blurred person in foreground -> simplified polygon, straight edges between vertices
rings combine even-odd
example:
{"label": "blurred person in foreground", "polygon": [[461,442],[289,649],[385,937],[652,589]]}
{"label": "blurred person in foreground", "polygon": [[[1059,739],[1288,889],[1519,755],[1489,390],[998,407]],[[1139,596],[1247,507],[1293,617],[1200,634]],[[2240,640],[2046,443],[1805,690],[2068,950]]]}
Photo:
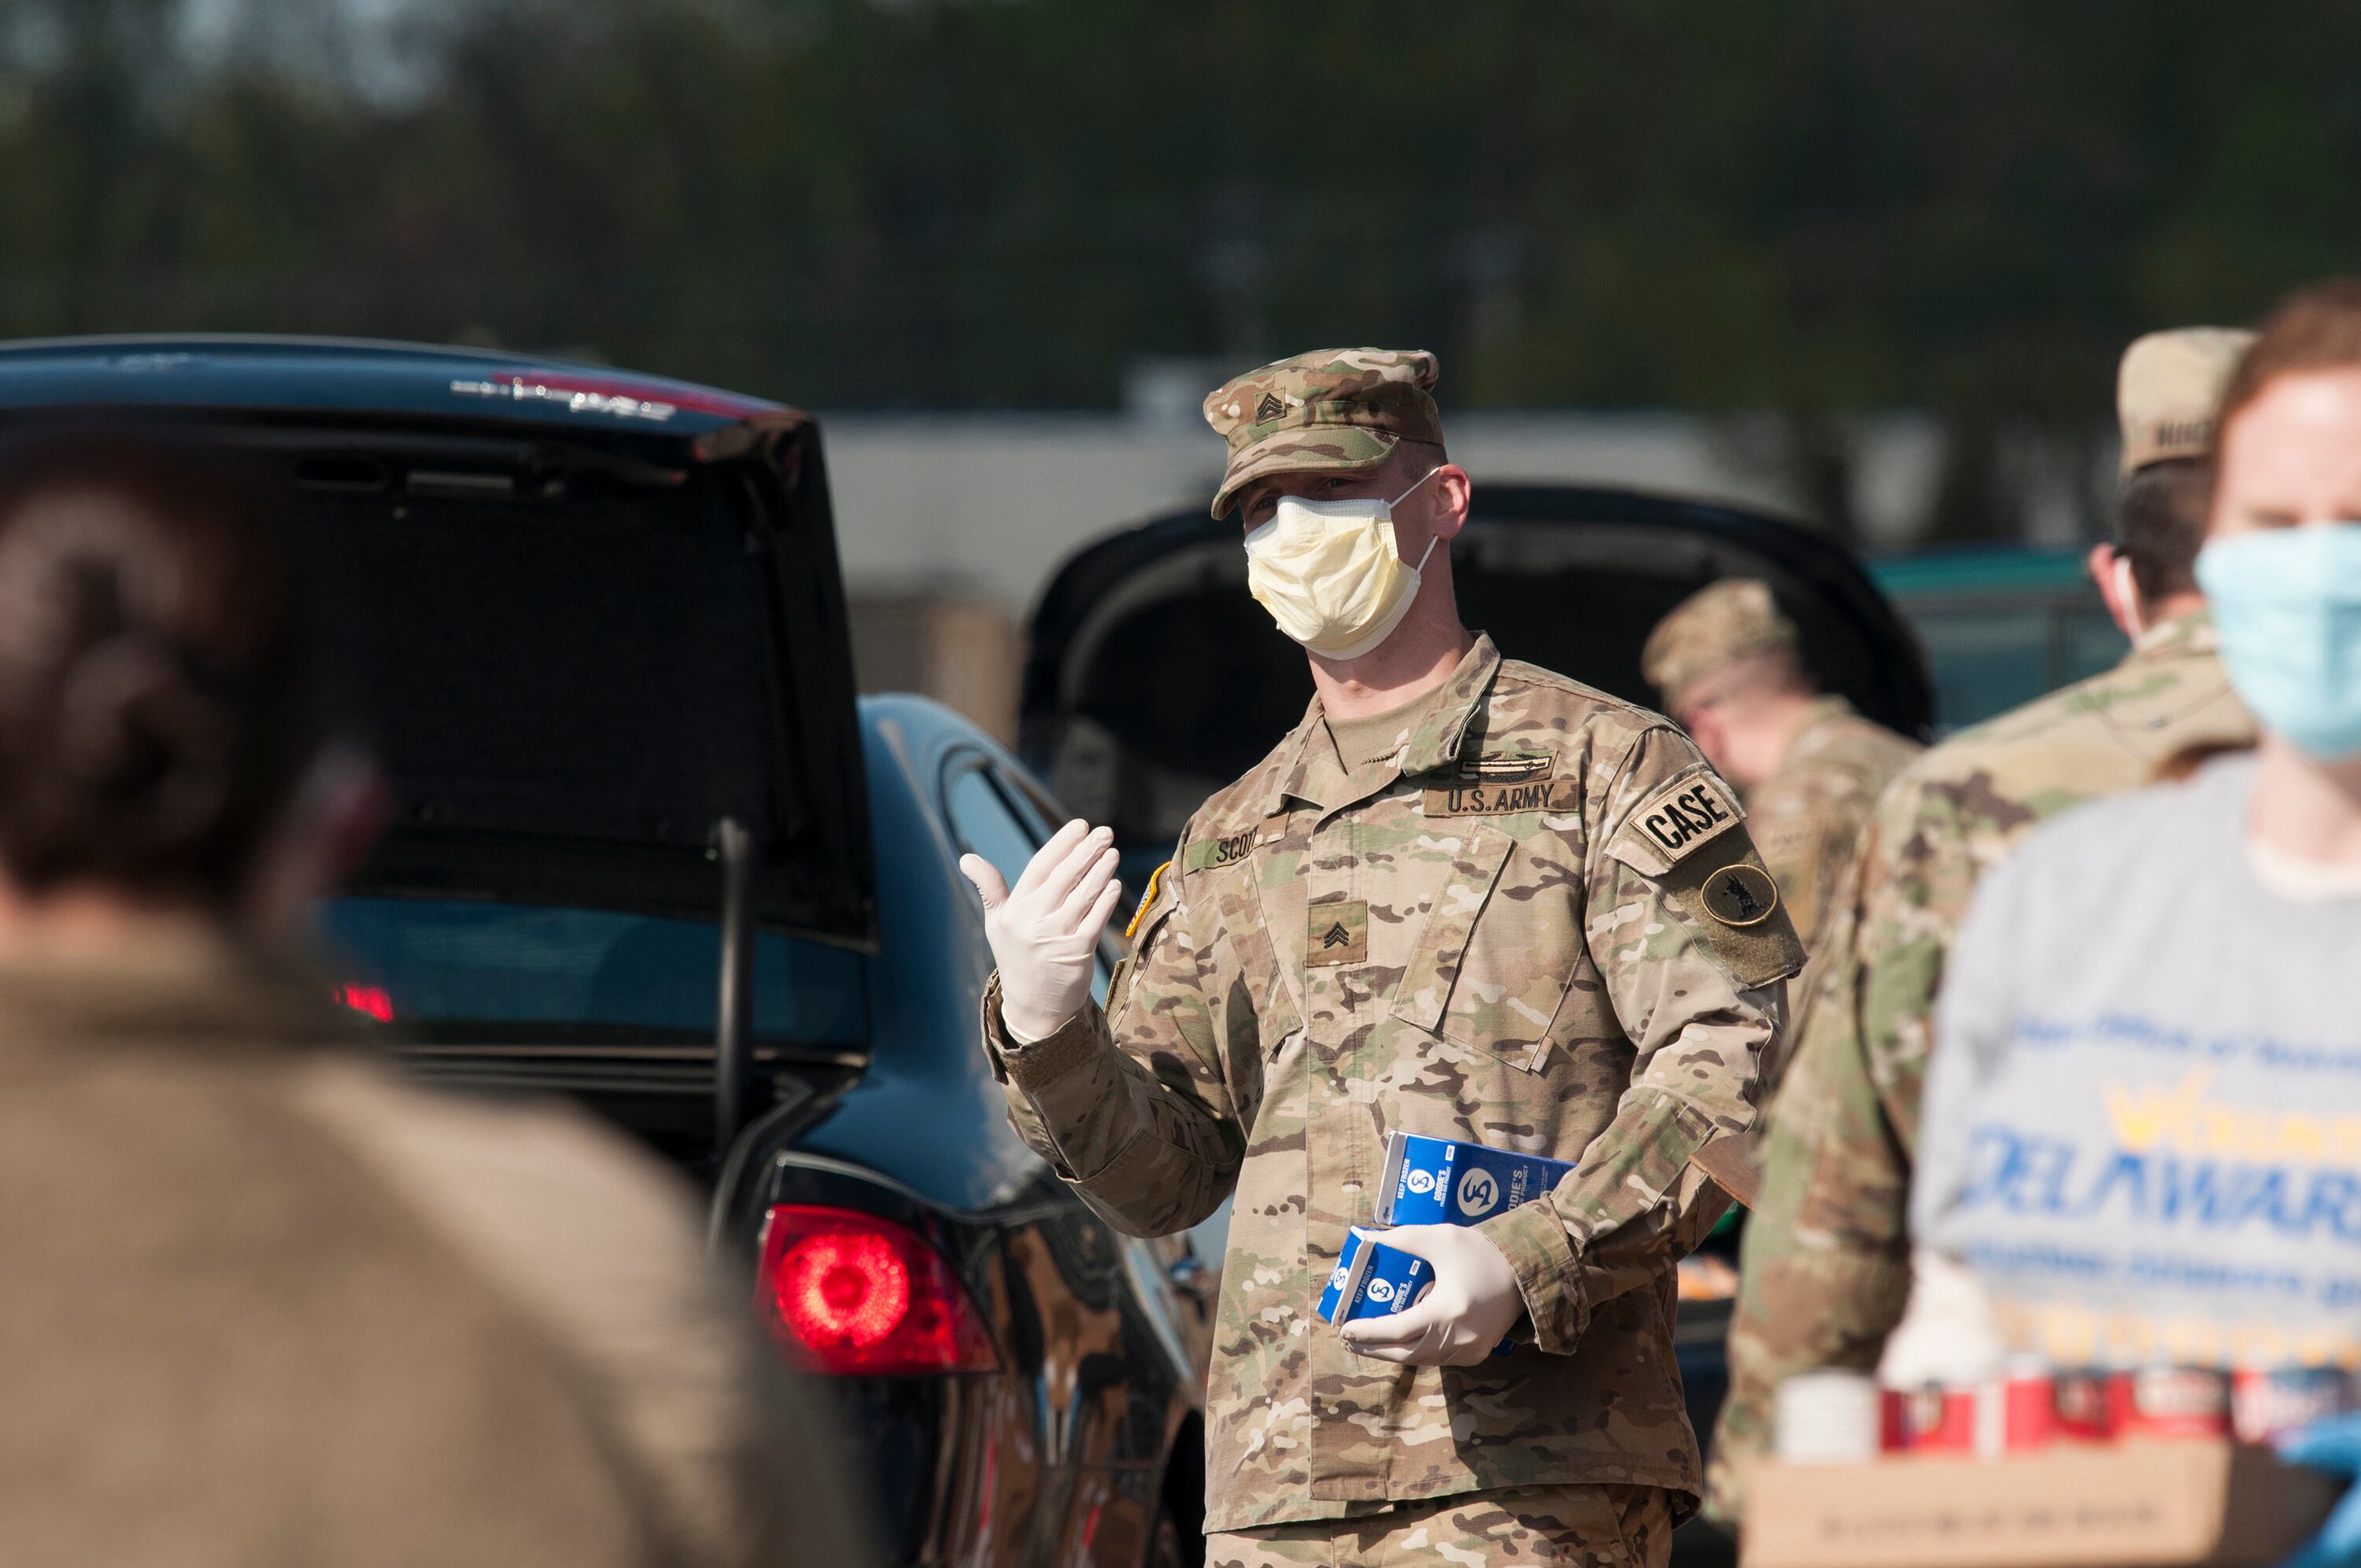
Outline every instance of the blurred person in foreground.
{"label": "blurred person in foreground", "polygon": [[366,851],[384,808],[380,777],[344,737],[280,520],[254,491],[184,447],[120,432],[53,438],[0,459],[0,1561],[150,1563],[854,1564],[864,1561],[823,1425],[768,1371],[741,1308],[711,1278],[687,1193],[578,1113],[478,1104],[407,1086],[370,1056],[305,951],[312,907]]}
{"label": "blurred person in foreground", "polygon": [[[1664,718],[1502,653],[1460,622],[1447,548],[1466,523],[1471,481],[1444,454],[1431,354],[1353,348],[1312,353],[1252,371],[1213,392],[1204,412],[1231,452],[1213,512],[1240,511],[1249,588],[1307,653],[1316,695],[1302,720],[1256,769],[1200,808],[1148,889],[1103,1012],[1090,998],[1093,951],[1115,894],[1110,836],[1075,822],[1052,839],[1013,888],[970,856],[998,968],[985,997],[984,1041],[1020,1133],[1111,1225],[1141,1235],[1185,1230],[1235,1193],[1209,1387],[1207,1561],[1223,1568],[1283,1563],[1663,1563],[1701,1481],[1672,1344],[1675,1264],[1726,1206],[1691,1162],[1735,1141],[1752,1121],[1756,1063],[1778,1036],[1784,981],[1803,956],[1728,786]],[[1398,1315],[1332,1326],[1314,1309],[1351,1225],[1371,1225],[1389,1131],[1504,1145],[1578,1163],[1558,1185],[1466,1226],[1401,1226],[1386,1238],[1433,1263],[1433,1287]]]}
{"label": "blurred person in foreground", "polygon": [[1882,796],[1839,888],[1773,1113],[1756,1148],[1762,1190],[1741,1245],[1741,1289],[1729,1340],[1730,1390],[1715,1433],[1707,1511],[1720,1522],[1738,1521],[1745,1468],[1768,1449],[1773,1390],[1783,1378],[1818,1368],[1872,1369],[1902,1311],[1909,1285],[1906,1211],[1922,1079],[1949,944],[1977,882],[2039,821],[2082,801],[2148,784],[2176,757],[2252,743],[2253,724],[2224,675],[2192,565],[2203,538],[2211,480],[2208,455],[2219,393],[2250,334],[2202,328],[2147,334],[2125,351],[2117,384],[2124,451],[2117,541],[2092,552],[2092,576],[2133,649],[2117,666],[1949,739],[1914,761]]}
{"label": "blurred person in foreground", "polygon": [[[2042,827],[1978,888],[1951,954],[1927,1081],[1911,1218],[1918,1264],[1909,1318],[1888,1352],[1948,1354],[1974,1338],[2074,1366],[2131,1358],[2229,1366],[2361,1365],[2361,1020],[2351,990],[2361,970],[2361,280],[2326,284],[2291,297],[2267,320],[2224,395],[2208,541],[2196,564],[2231,681],[2259,726],[2257,750],[2201,762],[2186,778],[2079,808]],[[2300,1433],[2290,1450],[2353,1473],[2361,1453],[2361,1416]],[[2361,1498],[2299,1560],[2305,1564],[2361,1563]],[[1964,1295],[1943,1277],[1965,1269]]]}
{"label": "blurred person in foreground", "polygon": [[[1719,773],[1740,789],[1754,839],[1807,952],[1817,951],[1833,890],[1872,808],[1889,780],[1925,748],[1861,716],[1843,696],[1823,693],[1802,662],[1796,628],[1775,606],[1768,583],[1728,577],[1686,598],[1655,627],[1642,649],[1642,672],[1663,696],[1665,712],[1684,728]],[[1811,971],[1792,988],[1800,1003]]]}

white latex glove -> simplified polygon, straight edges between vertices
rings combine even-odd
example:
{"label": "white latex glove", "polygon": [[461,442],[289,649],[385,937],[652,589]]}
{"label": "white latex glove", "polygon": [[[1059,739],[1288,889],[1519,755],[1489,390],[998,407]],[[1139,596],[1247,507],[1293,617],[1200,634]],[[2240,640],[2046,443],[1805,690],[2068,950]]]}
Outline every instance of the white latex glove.
{"label": "white latex glove", "polygon": [[984,905],[986,936],[1000,973],[1003,1019],[1018,1044],[1032,1043],[1055,1034],[1080,1011],[1091,990],[1097,942],[1122,890],[1114,878],[1119,861],[1109,828],[1093,828],[1078,818],[1059,830],[1031,859],[1012,891],[992,864],[971,853],[962,857],[960,869],[976,887]]}
{"label": "white latex glove", "polygon": [[1339,1328],[1349,1348],[1366,1356],[1413,1365],[1472,1365],[1483,1362],[1523,1314],[1523,1302],[1512,1267],[1496,1245],[1477,1229],[1454,1225],[1413,1225],[1380,1232],[1384,1244],[1426,1259],[1433,1267],[1434,1281],[1415,1304],[1389,1316],[1350,1320]]}

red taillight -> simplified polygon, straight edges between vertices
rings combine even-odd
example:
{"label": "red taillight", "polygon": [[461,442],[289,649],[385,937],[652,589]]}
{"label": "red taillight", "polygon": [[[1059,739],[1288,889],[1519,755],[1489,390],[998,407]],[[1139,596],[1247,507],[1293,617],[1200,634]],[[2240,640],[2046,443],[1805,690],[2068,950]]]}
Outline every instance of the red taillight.
{"label": "red taillight", "polygon": [[856,1211],[805,1205],[777,1205],[768,1209],[762,1234],[756,1304],[783,1346],[810,1370],[836,1376],[902,1376],[994,1370],[998,1361],[978,1312],[941,1256],[916,1234],[896,1223]]}
{"label": "red taillight", "polygon": [[380,1023],[391,1023],[394,1014],[390,993],[381,987],[348,983],[339,991],[339,1000],[345,1007],[366,1015]]}

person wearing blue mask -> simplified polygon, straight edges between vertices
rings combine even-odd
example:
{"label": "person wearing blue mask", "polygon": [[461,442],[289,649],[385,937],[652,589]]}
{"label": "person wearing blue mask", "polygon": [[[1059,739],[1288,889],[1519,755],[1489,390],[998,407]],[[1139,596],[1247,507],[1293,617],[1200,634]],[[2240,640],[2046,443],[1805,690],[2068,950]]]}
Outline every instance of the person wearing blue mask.
{"label": "person wearing blue mask", "polygon": [[[2361,966],[2361,279],[2299,292],[2275,311],[2224,389],[2206,543],[2196,563],[2230,678],[2260,729],[2253,751],[2191,761],[2183,778],[2073,810],[2038,830],[1982,884],[1960,935],[1937,1019],[1911,1220],[1921,1288],[1913,1318],[1964,1272],[1980,1288],[1996,1349],[2037,1352],[2061,1365],[2147,1361],[2265,1367],[2361,1365],[2361,1019],[2348,994]],[[2361,1474],[2361,1415],[2348,1415],[2282,1437],[2287,1455],[2347,1475]],[[2361,1491],[2356,1491],[2287,1568],[2361,1564]]]}

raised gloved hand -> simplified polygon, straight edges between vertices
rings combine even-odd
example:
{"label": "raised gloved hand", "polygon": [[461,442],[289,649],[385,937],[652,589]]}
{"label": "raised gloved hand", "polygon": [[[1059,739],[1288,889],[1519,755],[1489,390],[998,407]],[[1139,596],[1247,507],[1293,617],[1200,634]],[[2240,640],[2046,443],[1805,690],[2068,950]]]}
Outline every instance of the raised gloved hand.
{"label": "raised gloved hand", "polygon": [[[2277,1446],[2281,1458],[2347,1478],[2361,1476],[2361,1414],[2346,1414],[2310,1424],[2280,1440]],[[2344,1568],[2361,1563],[2361,1487],[2356,1487],[2340,1501],[2319,1533],[2283,1564],[2281,1568]]]}
{"label": "raised gloved hand", "polygon": [[1012,891],[994,866],[972,853],[961,858],[961,870],[975,886],[984,905],[986,936],[1000,972],[1003,1020],[1020,1044],[1047,1039],[1073,1017],[1089,995],[1098,939],[1121,892],[1114,874],[1120,860],[1109,831],[1075,819],[1058,831],[1031,859]]}
{"label": "raised gloved hand", "polygon": [[1348,1321],[1339,1329],[1350,1349],[1366,1356],[1415,1365],[1473,1365],[1487,1358],[1523,1313],[1523,1302],[1513,1269],[1497,1246],[1477,1229],[1454,1225],[1411,1225],[1383,1231],[1385,1245],[1426,1259],[1433,1268],[1434,1281],[1414,1305],[1389,1316]]}

